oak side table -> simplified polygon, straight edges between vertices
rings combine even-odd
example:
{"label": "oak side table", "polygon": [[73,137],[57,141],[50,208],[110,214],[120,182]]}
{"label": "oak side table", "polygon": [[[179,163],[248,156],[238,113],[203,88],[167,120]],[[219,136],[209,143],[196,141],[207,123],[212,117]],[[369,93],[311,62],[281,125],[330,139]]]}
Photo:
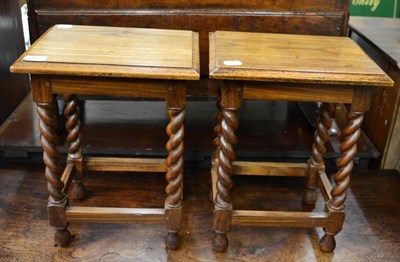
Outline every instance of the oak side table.
{"label": "oak side table", "polygon": [[[378,87],[390,87],[394,83],[350,38],[338,37],[231,32],[219,31],[210,34],[210,78],[223,80],[218,108],[215,145],[216,149],[213,155],[211,172],[213,184],[214,214],[214,227],[216,235],[213,241],[213,250],[221,252],[225,251],[228,245],[227,233],[232,225],[254,225],[288,227],[324,227],[325,234],[320,241],[320,250],[327,252],[333,251],[336,245],[334,236],[341,231],[345,215],[345,201],[355,154],[364,112],[368,110],[371,98],[371,92]],[[234,147],[238,141],[235,132],[239,125],[237,114],[244,99],[253,100],[276,100],[322,102],[320,108],[312,154],[307,164],[235,161]],[[306,177],[306,187],[303,202],[311,207],[315,206],[317,198],[316,190],[319,186],[326,203],[324,212],[293,212],[233,210],[231,191],[233,187],[231,175],[302,176]],[[334,182],[332,186],[325,172],[323,156],[326,152],[325,144],[329,139],[328,130],[331,126],[335,111],[335,103],[343,103],[348,105],[347,119],[349,124],[341,131],[342,141],[340,147],[341,156],[336,163],[338,170],[333,177]]]}
{"label": "oak side table", "polygon": [[[27,51],[10,67],[13,73],[31,73],[32,94],[40,119],[41,142],[44,151],[43,157],[46,167],[45,174],[49,194],[48,211],[50,225],[56,229],[55,243],[60,246],[66,246],[73,240],[68,228],[69,222],[132,222],[137,221],[160,222],[165,219],[166,237],[166,246],[171,249],[176,249],[180,243],[178,233],[181,227],[181,212],[183,168],[185,102],[186,86],[189,80],[199,80],[199,53],[198,34],[190,31],[65,25],[56,25],[51,28]],[[81,128],[78,100],[78,95],[99,95],[151,99],[165,99],[170,121],[166,129],[170,139],[166,146],[168,153],[167,159],[143,158],[112,158],[84,156],[82,150]],[[103,171],[166,172],[167,185],[166,190],[167,195],[164,208],[122,208],[69,206],[67,198],[83,199],[87,193],[83,183],[83,175],[85,170]],[[59,165],[60,155],[57,149],[59,138],[56,132],[57,125],[55,94],[62,94],[66,105],[64,113],[67,119],[66,125],[68,146],[68,156],[65,168]],[[72,187],[68,194],[71,183]]]}

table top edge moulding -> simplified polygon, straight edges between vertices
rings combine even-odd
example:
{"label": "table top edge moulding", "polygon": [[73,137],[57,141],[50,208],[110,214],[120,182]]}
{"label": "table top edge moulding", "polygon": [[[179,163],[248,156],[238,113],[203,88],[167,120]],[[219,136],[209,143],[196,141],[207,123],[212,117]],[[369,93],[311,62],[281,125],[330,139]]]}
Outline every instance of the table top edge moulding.
{"label": "table top edge moulding", "polygon": [[9,68],[12,73],[24,73],[50,75],[96,76],[105,77],[136,78],[188,80],[198,80],[200,76],[198,33],[194,31],[135,28],[87,26],[64,25],[55,25],[44,34]]}
{"label": "table top edge moulding", "polygon": [[[364,52],[361,48],[350,39],[343,37],[277,34],[266,34],[239,32],[216,31],[210,34],[210,78],[214,79],[260,81],[308,83],[316,84],[320,83],[338,85],[354,85],[388,87],[393,86],[393,82]],[[222,48],[224,52],[220,53]]]}

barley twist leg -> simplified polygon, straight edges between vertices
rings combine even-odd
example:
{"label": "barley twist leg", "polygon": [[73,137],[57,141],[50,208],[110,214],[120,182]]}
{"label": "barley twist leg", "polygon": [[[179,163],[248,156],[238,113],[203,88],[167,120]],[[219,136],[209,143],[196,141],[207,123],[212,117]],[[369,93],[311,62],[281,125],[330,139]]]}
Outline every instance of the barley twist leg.
{"label": "barley twist leg", "polygon": [[319,116],[317,120],[316,129],[314,136],[314,143],[312,147],[312,155],[308,162],[308,166],[306,184],[306,190],[303,197],[303,202],[307,205],[314,206],[317,200],[317,194],[316,190],[318,185],[318,172],[325,172],[325,167],[323,157],[326,152],[326,148],[325,144],[328,142],[330,137],[328,131],[331,127],[332,123],[332,118],[335,112],[335,105],[331,104],[323,103],[320,107],[319,112]]}
{"label": "barley twist leg", "polygon": [[328,215],[331,222],[325,229],[325,234],[320,241],[320,249],[325,252],[332,252],[335,248],[336,245],[334,236],[341,231],[344,221],[345,214],[344,211],[344,205],[350,180],[350,174],[353,168],[353,160],[357,150],[357,146],[356,144],[360,136],[361,132],[360,128],[363,121],[363,113],[353,111],[349,110],[346,115],[348,124],[342,131],[342,141],[340,147],[341,157],[335,162],[338,169],[337,173],[333,177],[335,184],[332,189],[331,192],[332,199],[329,200],[327,204]]}
{"label": "barley twist leg", "polygon": [[57,118],[55,112],[55,107],[54,103],[37,103],[37,111],[40,119],[39,122],[39,127],[41,134],[41,142],[43,150],[43,159],[46,166],[45,171],[45,175],[47,182],[47,189],[49,194],[48,205],[48,212],[50,225],[54,227],[56,231],[54,238],[56,245],[61,246],[67,246],[72,240],[72,236],[68,229],[68,223],[66,222],[65,211],[65,206],[67,202],[67,197],[63,192],[64,184],[61,180],[61,176],[63,172],[63,168],[59,165],[60,155],[57,148],[59,142],[59,138],[56,132],[57,130]]}
{"label": "barley twist leg", "polygon": [[216,190],[217,177],[218,177],[217,173],[218,159],[220,148],[221,123],[223,118],[221,108],[221,99],[219,95],[219,98],[216,104],[217,106],[218,111],[215,118],[216,118],[216,122],[217,124],[214,129],[214,133],[216,137],[213,142],[215,149],[212,156],[211,168],[212,188],[210,196],[211,201],[214,202],[216,196],[217,188]]}
{"label": "barley twist leg", "polygon": [[72,188],[69,195],[73,199],[81,200],[85,198],[87,194],[87,190],[83,184],[83,173],[82,164],[83,158],[81,136],[80,110],[78,105],[79,101],[77,95],[66,94],[64,97],[65,107],[64,112],[64,116],[68,119],[65,125],[68,132],[67,140],[68,144],[68,161],[73,163],[74,167],[74,179],[72,182]]}
{"label": "barley twist leg", "polygon": [[169,140],[166,146],[168,152],[167,163],[167,170],[166,179],[168,183],[166,189],[167,197],[165,202],[166,216],[166,228],[167,232],[166,243],[167,248],[172,249],[177,249],[179,245],[179,236],[178,234],[181,227],[181,212],[183,192],[183,178],[184,162],[183,158],[184,146],[183,142],[184,136],[184,126],[185,110],[182,108],[168,108],[168,115],[170,122],[167,127],[166,131],[169,137]]}
{"label": "barley twist leg", "polygon": [[231,178],[233,171],[232,162],[235,160],[236,156],[234,148],[238,141],[235,131],[239,127],[239,122],[237,116],[238,109],[233,109],[223,108],[222,111],[223,118],[221,122],[221,132],[219,144],[220,149],[219,152],[219,162],[217,170],[218,177],[217,184],[217,192],[215,201],[214,227],[216,234],[212,244],[214,251],[220,252],[224,252],[228,245],[228,240],[226,234],[229,230],[231,221],[232,201],[231,191],[233,187],[233,182]]}

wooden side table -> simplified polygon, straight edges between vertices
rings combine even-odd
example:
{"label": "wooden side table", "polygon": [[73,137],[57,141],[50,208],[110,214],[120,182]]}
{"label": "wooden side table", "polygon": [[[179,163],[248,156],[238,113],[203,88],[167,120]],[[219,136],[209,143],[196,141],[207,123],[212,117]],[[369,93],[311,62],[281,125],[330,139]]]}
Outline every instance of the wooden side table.
{"label": "wooden side table", "polygon": [[[213,250],[223,252],[228,246],[227,233],[232,225],[255,225],[289,227],[324,227],[325,234],[320,241],[321,251],[332,252],[336,246],[334,236],[341,231],[345,215],[344,206],[352,168],[364,112],[368,110],[371,98],[371,92],[377,87],[391,87],[393,82],[351,39],[340,37],[247,33],[218,31],[210,35],[210,78],[223,80],[220,95],[219,113],[217,115],[216,138],[214,142],[216,146],[212,159],[213,196],[215,205],[214,224],[216,235],[213,241]],[[277,100],[322,102],[311,157],[307,164],[235,161],[234,147],[238,141],[235,132],[239,125],[237,114],[244,99],[255,100]],[[314,206],[317,198],[316,190],[318,185],[326,202],[324,212],[288,212],[232,210],[232,193],[233,183],[231,177],[233,175],[306,176],[306,189],[303,200],[306,205]],[[335,110],[335,103],[344,103],[348,105],[347,119],[349,124],[341,132],[342,140],[340,148],[341,156],[337,161],[338,172],[333,176],[334,184],[331,184],[325,172],[323,157],[326,151],[325,145],[329,138],[328,130],[331,126]]]}
{"label": "wooden side table", "polygon": [[[31,73],[31,78],[33,99],[36,103],[40,121],[41,141],[44,152],[43,157],[46,167],[45,173],[49,195],[48,210],[50,224],[56,229],[55,243],[60,246],[68,245],[72,239],[68,226],[69,222],[103,222],[162,221],[165,217],[165,226],[167,233],[166,246],[171,249],[177,248],[179,243],[178,233],[181,227],[181,211],[183,168],[185,101],[187,80],[199,80],[199,53],[198,34],[190,31],[62,25],[56,25],[50,29],[26,52],[12,65],[11,71],[17,73]],[[79,118],[78,95],[101,95],[153,99],[165,99],[170,121],[166,129],[170,138],[166,146],[168,153],[166,163],[164,159],[112,158],[84,157],[82,150],[81,125]],[[107,171],[165,172],[168,183],[166,190],[167,195],[164,208],[121,208],[68,206],[68,194],[71,182],[73,186],[69,194],[72,198],[83,199],[87,193],[83,183],[83,174],[85,170]],[[57,149],[59,138],[56,132],[57,124],[55,98],[55,94],[63,94],[66,106],[63,114],[67,117],[66,128],[69,133],[67,137],[69,147],[66,167],[62,168],[59,163],[60,155]]]}

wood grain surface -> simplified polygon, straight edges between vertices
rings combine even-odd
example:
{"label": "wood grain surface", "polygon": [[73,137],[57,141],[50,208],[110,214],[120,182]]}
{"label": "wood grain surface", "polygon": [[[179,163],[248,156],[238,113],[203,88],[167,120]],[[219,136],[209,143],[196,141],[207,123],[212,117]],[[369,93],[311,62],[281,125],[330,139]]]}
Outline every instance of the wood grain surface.
{"label": "wood grain surface", "polygon": [[199,33],[201,69],[201,75],[208,75],[208,33],[217,30],[252,32],[287,33],[321,35],[338,35],[345,36],[347,32],[348,10],[349,3],[345,0],[277,0],[273,1],[255,0],[249,0],[245,1],[237,0],[222,1],[218,0],[195,0],[191,1],[173,0],[128,1],[118,0],[97,1],[86,0],[33,0],[28,2],[31,41],[33,42],[50,27],[56,24],[63,23],[73,24],[149,28],[178,29],[191,30]]}
{"label": "wood grain surface", "polygon": [[354,90],[347,86],[331,85],[314,85],[304,84],[272,83],[266,86],[264,82],[244,82],[243,99],[256,100],[265,100],[294,101],[298,102],[301,101],[314,101],[339,103],[352,103]]}
{"label": "wood grain surface", "polygon": [[154,223],[154,222],[163,224],[164,218],[164,208],[127,208],[105,207],[86,207],[72,206],[66,208],[66,214],[68,222],[77,222],[100,223]]}
{"label": "wood grain surface", "polygon": [[234,210],[232,213],[232,224],[235,225],[257,226],[280,227],[325,227],[329,222],[327,214],[323,212],[293,212],[271,211],[242,210],[241,210]]}
{"label": "wood grain surface", "polygon": [[112,171],[149,172],[166,172],[167,168],[165,159],[149,158],[129,158],[99,157],[86,157],[84,160],[84,166],[85,170],[102,171]]}
{"label": "wood grain surface", "polygon": [[35,4],[39,6],[45,6],[51,8],[71,8],[71,6],[82,9],[85,8],[102,9],[106,8],[121,9],[157,9],[174,8],[213,9],[217,8],[226,9],[239,9],[252,10],[257,9],[279,11],[295,10],[320,11],[330,11],[339,10],[344,9],[345,1],[319,0],[304,0],[300,2],[295,0],[277,0],[273,1],[255,0],[249,0],[244,2],[240,0],[221,1],[217,0],[188,1],[176,0],[156,0],[136,1],[114,0],[109,0],[105,2],[100,2],[89,0],[70,1],[54,0],[40,0]]}
{"label": "wood grain surface", "polygon": [[199,78],[199,67],[198,34],[190,31],[130,28],[104,27],[65,25],[56,25],[50,29],[26,52],[20,58],[11,68],[11,72],[38,74],[56,74],[124,77],[147,78],[188,79],[194,80]]}
{"label": "wood grain surface", "polygon": [[[141,261],[145,262],[160,261],[239,261],[243,262],[266,261],[371,261],[397,261],[400,254],[399,242],[400,198],[398,191],[400,177],[398,173],[392,172],[372,171],[354,174],[347,199],[345,228],[337,237],[337,247],[334,254],[325,254],[318,249],[318,239],[323,233],[323,229],[287,228],[274,228],[251,226],[236,226],[229,236],[230,247],[225,254],[216,254],[211,251],[212,227],[212,204],[207,200],[210,187],[209,178],[209,167],[202,167],[195,163],[185,166],[186,174],[184,188],[182,240],[181,249],[176,251],[166,251],[163,239],[164,229],[162,223],[146,224],[71,223],[70,229],[75,236],[74,242],[67,248],[53,247],[53,230],[48,224],[46,206],[46,188],[42,165],[16,165],[0,168],[0,259],[4,261]],[[86,184],[90,194],[86,201],[74,201],[72,205],[91,206],[129,207],[138,208],[145,206],[162,207],[164,198],[163,190],[165,183],[158,174],[149,173],[145,176],[132,173],[120,174],[89,172]],[[234,177],[236,195],[234,208],[250,210],[254,209],[303,212],[300,202],[304,187],[304,178],[241,177]],[[323,208],[323,198],[319,196],[316,208]]]}
{"label": "wood grain surface", "polygon": [[393,82],[357,45],[348,38],[339,37],[273,34],[266,34],[239,32],[218,31],[210,34],[210,77],[216,79],[245,80],[291,82],[337,84],[380,86],[392,86]]}
{"label": "wood grain surface", "polygon": [[307,164],[301,163],[291,163],[269,162],[265,162],[243,161],[233,161],[232,165],[234,169],[234,175],[250,175],[255,176],[253,175],[270,176],[287,176],[302,177],[306,176]]}

